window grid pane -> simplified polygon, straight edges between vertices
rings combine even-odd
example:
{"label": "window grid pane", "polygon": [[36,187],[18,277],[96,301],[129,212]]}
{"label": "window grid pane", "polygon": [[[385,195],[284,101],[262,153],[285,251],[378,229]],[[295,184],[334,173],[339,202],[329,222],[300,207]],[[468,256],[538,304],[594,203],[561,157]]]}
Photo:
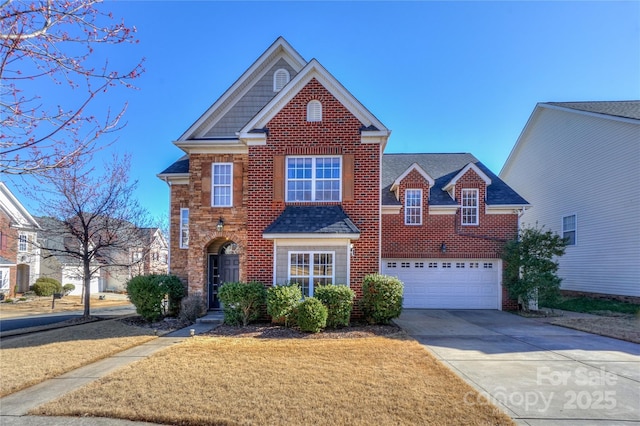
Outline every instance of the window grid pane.
{"label": "window grid pane", "polygon": [[461,219],[463,225],[474,225],[478,224],[478,191],[475,189],[462,189],[462,198]]}
{"label": "window grid pane", "polygon": [[212,206],[216,206],[227,207],[232,205],[232,168],[231,164],[213,164],[212,195]]}
{"label": "window grid pane", "polygon": [[305,297],[313,295],[313,288],[318,285],[330,284],[333,282],[334,264],[334,258],[333,253],[290,253],[290,261],[289,282],[299,284]]}
{"label": "window grid pane", "polygon": [[571,215],[563,217],[563,237],[565,240],[567,245],[576,245],[576,215]]}
{"label": "window grid pane", "polygon": [[287,159],[287,201],[340,201],[341,165],[340,157],[293,157]]}
{"label": "window grid pane", "polygon": [[422,217],[422,191],[418,189],[407,189],[405,192],[405,224],[412,225],[420,225]]}

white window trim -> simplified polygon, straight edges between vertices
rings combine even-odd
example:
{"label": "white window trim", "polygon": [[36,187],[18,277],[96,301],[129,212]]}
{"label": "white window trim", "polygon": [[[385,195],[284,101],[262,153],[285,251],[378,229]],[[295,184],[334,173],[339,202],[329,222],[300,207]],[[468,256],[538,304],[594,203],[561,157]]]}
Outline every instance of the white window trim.
{"label": "white window trim", "polygon": [[[423,193],[422,189],[416,188],[407,188],[405,190],[404,221],[405,225],[412,226],[418,226],[422,225],[423,207]],[[407,206],[408,199],[407,194],[409,191],[417,191],[419,194],[419,206]],[[408,223],[408,208],[417,208],[419,211],[419,219],[417,223]]]}
{"label": "white window trim", "polygon": [[321,122],[323,117],[322,103],[318,100],[310,100],[307,105],[307,113],[306,122]]}
{"label": "white window trim", "polygon": [[[225,162],[219,162],[215,163],[212,163],[211,168],[211,207],[233,207],[233,175],[234,177],[233,163]],[[215,185],[215,175],[214,171],[216,166],[230,166],[230,183],[227,185]],[[215,187],[227,187],[228,185],[230,193],[229,198],[229,204],[215,204]]]}
{"label": "white window trim", "polygon": [[[564,233],[566,232],[573,231],[574,233],[574,243],[572,244],[567,244],[567,248],[568,247],[576,246],[578,242],[577,226],[578,222],[577,220],[577,216],[576,212],[571,214],[566,214],[562,216],[561,221],[562,238],[564,239]],[[574,226],[573,230],[566,230],[564,226],[564,219],[573,216],[574,218]]]}
{"label": "white window trim", "polygon": [[[181,208],[180,211],[179,223],[180,225],[179,242],[179,246],[181,249],[185,249],[189,247],[189,208]],[[186,224],[183,221],[183,213],[186,212],[187,217]],[[184,240],[184,231],[186,231],[186,244]],[[186,230],[185,228],[186,225]]]}
{"label": "white window trim", "polygon": [[294,283],[297,278],[302,278],[302,276],[291,276],[291,254],[309,254],[309,296],[307,297],[312,297],[314,293],[313,270],[314,266],[313,259],[314,255],[319,254],[330,254],[332,257],[332,268],[331,283],[335,285],[336,261],[336,251],[307,251],[289,250],[287,253],[287,265],[288,263],[287,276],[288,282]]}
{"label": "white window trim", "polygon": [[[479,225],[479,190],[476,188],[464,188],[461,190],[460,203],[461,213],[460,218],[462,226],[474,226]],[[464,206],[464,194],[472,192],[475,194],[475,198],[476,204],[475,206]],[[465,218],[464,211],[466,209],[471,209],[475,210],[475,222],[471,223],[464,223]]]}
{"label": "white window trim", "polygon": [[[274,72],[273,81],[273,92],[277,92],[281,91],[284,86],[286,86],[290,80],[290,73],[284,68],[280,68]],[[278,84],[278,75],[284,73],[285,77],[285,80],[281,87]]]}
{"label": "white window trim", "polygon": [[[341,202],[342,200],[343,182],[342,182],[344,174],[342,155],[330,155],[304,156],[294,155],[292,156],[287,156],[285,160],[285,196],[286,202],[314,203],[319,202],[326,202],[328,203]],[[316,200],[316,186],[317,180],[315,176],[316,168],[316,160],[322,158],[335,158],[339,159],[340,175],[337,179],[339,183],[338,194],[338,199],[334,200]],[[288,170],[289,160],[300,158],[312,158],[311,183],[311,200],[293,200],[289,199],[289,175]]]}

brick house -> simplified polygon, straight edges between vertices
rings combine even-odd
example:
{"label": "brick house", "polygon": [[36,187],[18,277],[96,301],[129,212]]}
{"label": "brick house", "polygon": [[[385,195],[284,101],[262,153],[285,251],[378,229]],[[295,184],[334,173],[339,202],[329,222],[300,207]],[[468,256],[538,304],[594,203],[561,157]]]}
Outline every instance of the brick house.
{"label": "brick house", "polygon": [[3,182],[0,182],[0,292],[6,295],[13,296],[17,292],[22,293],[28,291],[30,285],[34,283],[40,272],[40,254],[37,244],[37,232],[40,227],[38,223]]}
{"label": "brick house", "polygon": [[[410,300],[412,292],[424,282],[418,273],[408,276],[400,258],[413,265],[464,259],[474,264],[492,258],[494,293],[499,291],[501,263],[498,258],[502,242],[517,235],[518,213],[527,203],[470,155],[441,155],[443,164],[429,165],[440,157],[427,155],[382,155],[391,132],[338,82],[317,60],[306,61],[281,37],[174,143],[187,154],[158,175],[170,187],[170,271],[186,281],[190,294],[201,293],[211,309],[218,308],[217,289],[223,282],[256,280],[271,286],[293,281],[301,284],[305,294],[312,295],[315,284],[330,283],[349,285],[360,297],[363,276],[380,270],[400,276],[407,282],[406,306],[422,306],[428,299]],[[475,213],[474,222],[466,224],[462,233],[453,222],[463,209],[468,216]],[[501,295],[496,294],[491,308],[507,306]],[[476,203],[475,210],[459,208],[462,199]],[[413,164],[419,156],[427,162]],[[440,247],[443,242],[449,247],[445,252]]]}

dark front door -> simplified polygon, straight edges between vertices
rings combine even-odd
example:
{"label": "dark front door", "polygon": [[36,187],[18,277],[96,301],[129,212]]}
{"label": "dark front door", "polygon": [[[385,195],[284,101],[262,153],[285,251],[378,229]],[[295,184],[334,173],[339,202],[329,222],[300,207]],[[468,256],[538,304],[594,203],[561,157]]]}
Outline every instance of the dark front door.
{"label": "dark front door", "polygon": [[218,296],[220,286],[227,282],[235,282],[239,281],[239,256],[236,254],[222,254],[218,255],[209,255],[209,309],[220,309],[220,302]]}

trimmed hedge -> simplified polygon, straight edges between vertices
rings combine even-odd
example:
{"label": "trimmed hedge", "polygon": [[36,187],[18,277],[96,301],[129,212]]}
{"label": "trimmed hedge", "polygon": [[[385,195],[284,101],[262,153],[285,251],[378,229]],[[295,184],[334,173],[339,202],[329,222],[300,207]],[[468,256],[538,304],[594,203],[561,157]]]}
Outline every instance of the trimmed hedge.
{"label": "trimmed hedge", "polygon": [[387,324],[393,319],[399,317],[402,311],[403,291],[403,284],[398,278],[375,273],[364,277],[363,284],[363,296],[361,300],[361,304],[364,315],[368,322],[374,324]]}
{"label": "trimmed hedge", "polygon": [[[136,308],[136,312],[144,319],[149,322],[156,321],[168,312],[172,315],[177,315],[179,310],[181,300],[184,295],[184,287],[180,280],[176,277],[171,275],[152,275],[137,276],[128,281],[127,286],[127,291],[129,299]],[[165,296],[168,300],[167,312],[163,310],[164,306]]]}
{"label": "trimmed hedge", "polygon": [[272,322],[289,326],[293,320],[295,323],[295,309],[302,298],[302,292],[300,286],[296,283],[292,284],[273,286],[268,289],[266,301],[267,305],[267,314],[272,317]]}
{"label": "trimmed hedge", "polygon": [[76,289],[75,285],[70,283],[66,283],[68,284],[64,284],[62,288],[64,295],[68,295]]}
{"label": "trimmed hedge", "polygon": [[328,312],[327,307],[322,304],[322,302],[314,297],[308,297],[297,306],[297,323],[301,331],[315,333],[319,332],[326,327]]}
{"label": "trimmed hedge", "polygon": [[62,286],[60,282],[53,278],[40,277],[42,278],[38,278],[33,286],[33,290],[37,296],[51,296],[55,293],[62,293]]}
{"label": "trimmed hedge", "polygon": [[241,325],[246,326],[249,322],[257,320],[260,316],[262,307],[266,301],[267,292],[263,284],[258,282],[243,283],[241,282],[230,282],[221,286],[219,292],[219,299],[223,303],[224,323],[231,325]]}
{"label": "trimmed hedge", "polygon": [[323,303],[328,311],[326,323],[327,328],[336,328],[342,326],[348,326],[353,306],[353,300],[355,296],[355,291],[344,285],[325,285],[314,288],[314,297]]}

